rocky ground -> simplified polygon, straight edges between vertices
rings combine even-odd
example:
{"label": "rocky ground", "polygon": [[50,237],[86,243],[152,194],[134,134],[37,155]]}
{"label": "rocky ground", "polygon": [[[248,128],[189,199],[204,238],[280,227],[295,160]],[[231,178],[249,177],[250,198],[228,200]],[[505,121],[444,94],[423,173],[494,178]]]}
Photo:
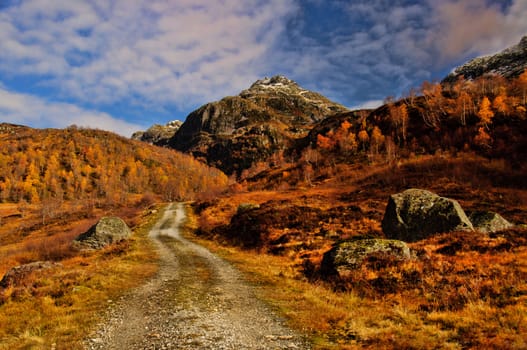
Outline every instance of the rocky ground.
{"label": "rocky ground", "polygon": [[262,302],[256,298],[251,288],[233,267],[204,248],[181,237],[179,227],[186,216],[183,204],[175,204],[168,208],[163,217],[151,231],[151,236],[158,246],[160,255],[160,270],[156,277],[143,286],[123,297],[110,307],[105,320],[85,341],[85,349],[273,349],[310,349],[309,343],[300,335],[287,328],[279,317]]}

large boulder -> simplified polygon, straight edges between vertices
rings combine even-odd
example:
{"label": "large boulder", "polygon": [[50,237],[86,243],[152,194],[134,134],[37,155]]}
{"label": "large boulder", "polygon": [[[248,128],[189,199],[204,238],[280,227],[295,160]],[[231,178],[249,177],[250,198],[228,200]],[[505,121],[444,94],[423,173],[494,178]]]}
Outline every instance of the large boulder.
{"label": "large boulder", "polygon": [[22,265],[16,266],[7,271],[7,272],[0,281],[0,288],[7,288],[11,286],[15,286],[20,285],[24,278],[34,272],[53,268],[58,267],[62,267],[62,264],[54,262],[48,261],[38,261]]}
{"label": "large boulder", "polygon": [[387,238],[397,239],[409,242],[414,242],[428,237],[436,233],[456,231],[468,231],[473,230],[473,225],[463,210],[458,202],[452,199],[441,197],[431,192],[420,189],[409,189],[401,193],[395,194],[390,196],[382,223],[382,228]]}
{"label": "large boulder", "polygon": [[359,268],[366,262],[373,260],[378,260],[405,261],[411,259],[412,255],[410,250],[406,243],[398,240],[374,238],[369,238],[365,239],[358,239],[343,241],[338,243],[330,250],[324,254],[321,266],[321,271],[322,275],[328,277],[335,276],[344,277],[348,272]]}
{"label": "large boulder", "polygon": [[99,222],[93,226],[86,232],[80,235],[75,239],[74,244],[81,249],[100,249],[110,244],[129,239],[132,234],[132,232],[125,222],[121,219],[117,217],[104,217],[99,220]]}
{"label": "large boulder", "polygon": [[507,229],[514,227],[514,225],[505,219],[497,213],[490,211],[478,211],[476,212],[470,213],[469,217],[475,229],[478,231],[486,233],[491,233]]}

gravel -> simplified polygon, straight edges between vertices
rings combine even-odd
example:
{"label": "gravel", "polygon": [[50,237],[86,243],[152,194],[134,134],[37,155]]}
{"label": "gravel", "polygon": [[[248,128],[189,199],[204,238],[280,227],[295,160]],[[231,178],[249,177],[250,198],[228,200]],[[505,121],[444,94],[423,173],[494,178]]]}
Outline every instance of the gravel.
{"label": "gravel", "polygon": [[117,301],[107,301],[110,305],[104,320],[85,341],[85,348],[90,350],[103,349],[303,349],[311,349],[310,345],[306,338],[286,327],[283,319],[274,313],[269,307],[256,297],[250,285],[246,283],[235,268],[203,247],[187,240],[180,235],[179,227],[185,218],[185,210],[182,203],[171,205],[149,234],[158,247],[160,256],[160,269],[157,275],[141,287],[130,292]]}

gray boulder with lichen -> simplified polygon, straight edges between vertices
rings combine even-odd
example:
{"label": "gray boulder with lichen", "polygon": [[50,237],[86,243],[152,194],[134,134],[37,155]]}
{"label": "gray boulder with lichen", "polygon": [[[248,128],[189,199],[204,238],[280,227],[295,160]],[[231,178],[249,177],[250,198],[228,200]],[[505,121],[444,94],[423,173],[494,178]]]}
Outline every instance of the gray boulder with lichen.
{"label": "gray boulder with lichen", "polygon": [[53,268],[62,267],[63,265],[59,263],[48,261],[39,261],[30,263],[13,267],[9,269],[0,281],[0,288],[6,288],[18,285],[29,275],[36,272]]}
{"label": "gray boulder with lichen", "polygon": [[74,246],[80,249],[100,249],[110,244],[116,243],[131,238],[132,232],[125,222],[121,219],[117,217],[102,217],[99,221],[86,232],[78,236],[74,241]]}
{"label": "gray boulder with lichen", "polygon": [[418,189],[409,189],[401,193],[395,194],[390,196],[382,223],[382,228],[387,238],[402,240],[408,242],[415,242],[429,237],[434,234],[439,233],[457,231],[470,231],[474,230],[473,225],[463,210],[459,203],[455,200],[439,196],[429,191]]}
{"label": "gray boulder with lichen", "polygon": [[333,248],[324,254],[321,266],[321,272],[323,276],[335,276],[344,277],[348,271],[356,270],[361,267],[364,263],[373,259],[388,259],[392,261],[406,261],[412,258],[411,250],[406,243],[398,240],[374,238],[369,238],[365,239],[354,239],[340,242],[333,246]]}
{"label": "gray boulder with lichen", "polygon": [[497,213],[490,211],[478,211],[470,214],[469,218],[473,225],[476,230],[481,232],[488,233],[496,232],[514,227],[514,225],[505,219]]}

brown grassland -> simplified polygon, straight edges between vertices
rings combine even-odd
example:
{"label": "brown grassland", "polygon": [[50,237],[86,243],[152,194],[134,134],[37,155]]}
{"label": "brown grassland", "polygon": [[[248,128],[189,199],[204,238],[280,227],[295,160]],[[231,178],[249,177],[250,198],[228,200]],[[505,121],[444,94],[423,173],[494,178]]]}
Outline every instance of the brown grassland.
{"label": "brown grassland", "polygon": [[[343,281],[328,281],[319,271],[321,257],[336,241],[361,235],[383,237],[380,224],[389,194],[411,187],[424,188],[458,200],[466,211],[479,210],[495,210],[517,225],[527,221],[527,190],[513,185],[516,174],[500,162],[490,161],[471,154],[462,154],[457,157],[425,156],[390,165],[384,164],[358,167],[341,165],[338,177],[293,190],[240,192],[198,203],[194,207],[198,239],[247,273],[247,278],[257,286],[263,298],[269,301],[289,317],[295,327],[312,335],[316,349],[444,349],[480,348],[485,349],[519,349],[527,347],[527,229],[523,226],[493,234],[457,232],[444,234],[411,244],[417,258],[407,262],[383,261],[365,265]],[[259,204],[257,220],[252,223],[262,235],[257,241],[251,240],[248,245],[233,230],[239,230],[243,223],[232,222],[240,204]]]}
{"label": "brown grassland", "polygon": [[[157,270],[155,249],[147,236],[150,227],[155,223],[160,211],[153,210],[156,206],[149,204],[145,206],[142,202],[138,205],[131,205],[125,209],[117,207],[96,210],[92,215],[80,214],[74,203],[65,203],[63,212],[45,225],[41,224],[38,210],[31,206],[27,207],[23,218],[15,217],[8,220],[0,229],[0,275],[13,266],[40,260],[50,260],[60,263],[60,267],[37,271],[21,277],[14,285],[0,291],[0,349],[67,349],[82,348],[81,343],[110,303],[127,290],[141,284]],[[133,228],[134,234],[132,239],[124,243],[120,243],[99,251],[89,252],[79,252],[72,249],[71,242],[79,233],[83,232],[101,216],[110,214],[120,216]],[[16,241],[15,236],[20,237],[20,230],[13,234],[11,229],[25,225],[33,229]],[[0,204],[0,211],[4,216],[8,212],[18,212],[11,204]]]}

